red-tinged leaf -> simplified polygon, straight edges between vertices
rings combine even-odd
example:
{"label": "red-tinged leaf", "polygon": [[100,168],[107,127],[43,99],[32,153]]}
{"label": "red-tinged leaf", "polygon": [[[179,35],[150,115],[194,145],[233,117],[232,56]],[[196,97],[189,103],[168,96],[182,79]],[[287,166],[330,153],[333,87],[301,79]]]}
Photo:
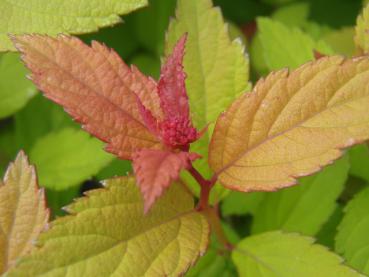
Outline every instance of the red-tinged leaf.
{"label": "red-tinged leaf", "polygon": [[96,42],[92,42],[91,46],[86,45],[77,38],[63,35],[54,38],[40,35],[22,35],[13,38],[16,46],[23,53],[22,58],[32,73],[31,78],[48,98],[63,106],[67,112],[80,122],[87,131],[108,143],[106,149],[124,159],[131,159],[133,152],[143,148],[160,148],[161,144],[158,138],[148,130],[143,117],[137,104],[137,96],[144,106],[149,109],[156,118],[162,117],[157,89],[157,85],[155,81],[145,76],[134,67],[129,68],[115,52]]}
{"label": "red-tinged leaf", "polygon": [[189,110],[188,97],[186,91],[185,85],[185,81],[186,75],[183,69],[183,62],[184,50],[187,37],[187,34],[184,34],[179,40],[174,48],[172,53],[167,59],[166,63],[162,66],[160,79],[158,85],[158,91],[160,96],[161,104],[164,114],[166,118],[177,117],[182,117],[189,118]]}
{"label": "red-tinged leaf", "polygon": [[136,176],[137,181],[144,199],[144,209],[146,214],[150,208],[151,208],[157,198],[162,195],[165,189],[169,187],[171,183],[179,178],[179,174],[181,170],[189,167],[191,162],[199,158],[199,154],[184,152],[180,152],[176,153],[163,150],[142,149],[134,154],[133,159],[133,166]]}

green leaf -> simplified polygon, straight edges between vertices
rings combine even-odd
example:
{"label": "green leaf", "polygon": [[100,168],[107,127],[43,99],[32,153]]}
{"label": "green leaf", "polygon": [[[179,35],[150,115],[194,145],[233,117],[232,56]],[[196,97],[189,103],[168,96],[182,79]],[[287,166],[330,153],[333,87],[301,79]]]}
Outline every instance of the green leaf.
{"label": "green leaf", "polygon": [[221,211],[224,216],[235,215],[241,215],[249,213],[254,214],[257,210],[260,204],[266,195],[264,192],[255,192],[247,193],[243,192],[231,191],[223,200],[221,206]]}
{"label": "green leaf", "polygon": [[32,82],[27,79],[26,78],[27,71],[23,64],[20,61],[19,55],[15,53],[1,53],[0,58],[0,118],[3,118],[13,114],[20,109],[27,103],[29,99],[35,95],[36,89],[32,83]]}
{"label": "green leaf", "polygon": [[71,118],[63,111],[63,108],[55,104],[40,94],[32,99],[22,110],[15,114],[15,141],[18,148],[23,148],[26,152],[30,152],[34,144],[42,137],[48,134],[48,133],[57,131],[67,127],[73,127],[80,128],[77,124],[73,122]]}
{"label": "green leaf", "polygon": [[346,27],[339,30],[335,30],[331,32],[330,32],[323,37],[323,39],[333,50],[336,54],[340,54],[345,55],[348,57],[353,56],[355,52],[355,46],[353,38],[354,38],[354,28],[350,27]]}
{"label": "green leaf", "polygon": [[16,2],[12,1],[0,1],[0,7],[2,18],[0,24],[0,51],[16,50],[8,37],[8,33],[14,34],[35,33],[39,33],[51,35],[56,35],[60,33],[78,34],[96,31],[101,27],[110,26],[121,21],[119,15],[126,14],[147,4],[147,0],[118,0],[96,1],[83,0],[79,1],[53,0],[54,1],[36,0],[21,0]]}
{"label": "green leaf", "polygon": [[317,174],[303,178],[299,180],[300,184],[277,192],[267,193],[254,215],[254,219],[252,227],[252,233],[259,233],[267,231],[280,229],[285,231],[298,232],[307,235],[313,235],[317,233],[334,211],[337,205],[336,200],[343,190],[345,182],[347,178],[349,167],[348,159],[345,158],[338,161],[333,165],[326,168]]}
{"label": "green leaf", "polygon": [[279,231],[275,231],[249,237],[239,243],[232,253],[232,257],[235,264],[241,277],[310,277],[345,277],[362,276],[348,267],[342,265],[342,258],[331,252],[321,245],[313,244],[315,239],[292,233],[283,233]]}
{"label": "green leaf", "polygon": [[351,148],[349,151],[350,165],[350,174],[357,177],[361,178],[369,182],[369,149],[367,145],[366,144],[362,144]]}
{"label": "green leaf", "polygon": [[296,2],[298,3],[293,3],[289,5],[283,6],[277,9],[271,16],[273,20],[275,20],[279,21],[288,26],[298,26],[302,27],[308,20],[309,15],[310,11],[310,3],[308,2]]}
{"label": "green leaf", "polygon": [[333,52],[326,43],[322,41],[315,41],[307,34],[295,27],[290,28],[280,22],[265,18],[258,18],[257,22],[260,34],[261,46],[264,54],[264,58],[269,70],[275,70],[287,67],[293,69],[310,60],[314,60],[314,49],[324,54],[330,54]]}
{"label": "green leaf", "polygon": [[336,251],[344,256],[348,263],[350,265],[356,269],[361,271],[366,274],[369,274],[369,211],[369,188],[367,188],[361,192],[352,200],[348,204],[345,209],[345,214],[343,219],[338,228],[338,233],[336,237]]}
{"label": "green leaf", "polygon": [[330,249],[334,249],[334,245],[335,243],[334,239],[337,233],[337,228],[343,217],[343,209],[341,205],[338,205],[333,213],[326,223],[324,224],[319,232],[316,236],[317,240],[317,243],[322,244],[330,248]]}
{"label": "green leaf", "polygon": [[79,184],[85,180],[96,174],[113,159],[113,156],[103,151],[103,143],[96,139],[91,137],[86,133],[82,131],[69,128],[49,134],[37,141],[30,152],[30,160],[37,166],[40,182],[44,187],[55,190],[63,190]]}
{"label": "green leaf", "polygon": [[[208,123],[213,123],[217,117],[232,101],[238,95],[246,91],[248,84],[248,58],[245,53],[244,47],[239,39],[231,41],[229,35],[227,26],[224,22],[219,8],[213,8],[210,0],[179,0],[177,6],[176,19],[171,22],[167,35],[166,54],[170,52],[176,42],[184,33],[188,31],[188,38],[185,51],[184,64],[185,71],[187,75],[186,86],[189,97],[192,117],[195,126],[200,129],[204,128]],[[193,165],[206,177],[211,177],[211,172],[207,164],[207,150],[213,127],[212,124],[202,138],[192,145],[191,150],[202,155],[203,159],[196,161]],[[194,190],[199,190],[192,177],[187,174],[183,176]],[[219,190],[214,190],[214,198],[219,199],[224,190],[217,186]]]}
{"label": "green leaf", "polygon": [[8,276],[131,276],[176,276],[186,271],[206,249],[208,243],[209,227],[206,219],[202,214],[194,210],[193,198],[182,185],[177,184],[170,187],[167,192],[157,203],[147,215],[143,215],[143,203],[138,189],[133,178],[122,177],[109,180],[105,184],[105,188],[88,192],[88,196],[74,203],[69,210],[73,215],[61,218],[53,222],[50,230],[42,234],[38,242],[38,248],[29,256],[20,261],[17,267]]}

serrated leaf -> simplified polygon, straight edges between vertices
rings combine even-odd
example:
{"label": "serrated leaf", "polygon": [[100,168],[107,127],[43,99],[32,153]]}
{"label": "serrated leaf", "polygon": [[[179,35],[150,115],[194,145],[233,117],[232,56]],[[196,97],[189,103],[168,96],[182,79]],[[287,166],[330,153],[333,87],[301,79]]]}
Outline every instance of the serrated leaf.
{"label": "serrated leaf", "polygon": [[198,256],[203,254],[208,244],[209,226],[204,216],[194,210],[193,198],[184,187],[178,184],[170,187],[166,194],[162,197],[148,215],[142,214],[143,204],[140,193],[133,178],[122,177],[109,180],[105,183],[106,188],[88,192],[88,196],[79,200],[68,209],[73,215],[56,220],[52,225],[51,229],[40,237],[37,250],[28,257],[22,260],[14,270],[10,272],[8,276],[66,276],[161,276],[177,276],[185,272],[191,264],[195,262]]}
{"label": "serrated leaf", "polygon": [[4,273],[14,266],[15,262],[21,257],[28,253],[33,247],[33,242],[43,230],[47,228],[49,213],[46,207],[44,192],[38,189],[36,173],[34,167],[29,165],[27,158],[23,152],[20,152],[17,157],[14,163],[10,163],[2,183],[0,180],[0,274]]}
{"label": "serrated leaf", "polygon": [[364,8],[361,14],[357,19],[355,31],[355,41],[356,45],[362,52],[367,53],[369,52],[369,4],[367,4]]}
{"label": "serrated leaf", "polygon": [[85,180],[96,174],[113,159],[113,156],[103,151],[103,143],[94,138],[92,138],[86,133],[82,131],[69,128],[65,128],[59,131],[51,133],[39,139],[32,148],[30,152],[30,159],[37,167],[41,184],[47,188],[55,190],[63,190],[79,184]]}
{"label": "serrated leaf", "polygon": [[187,168],[192,164],[190,163],[200,157],[197,154],[185,152],[180,152],[176,153],[169,151],[159,150],[143,149],[136,152],[133,157],[133,166],[138,186],[139,186],[144,199],[144,211],[146,214],[156,201],[172,183],[173,181],[177,181],[179,178],[180,171]]}
{"label": "serrated leaf", "polygon": [[315,41],[307,34],[295,27],[289,27],[278,21],[265,18],[258,18],[257,23],[260,36],[260,41],[264,56],[265,62],[269,70],[274,70],[286,67],[293,69],[310,60],[314,60],[314,49],[324,54],[330,54],[333,52],[326,43],[322,41]]}
{"label": "serrated leaf", "polygon": [[355,196],[355,198],[349,202],[344,211],[345,213],[343,219],[338,228],[338,232],[336,238],[336,243],[335,247],[337,252],[343,255],[347,260],[348,264],[366,274],[369,274],[369,239],[368,235],[369,231],[369,189],[367,188]]}
{"label": "serrated leaf", "polygon": [[314,239],[293,233],[283,233],[279,231],[274,231],[246,238],[237,245],[232,254],[233,260],[241,277],[282,277],[324,277],[331,276],[340,277],[363,276],[346,266],[342,265],[343,259],[320,245],[314,244]]}
{"label": "serrated leaf", "polygon": [[32,73],[32,81],[44,92],[46,97],[63,106],[75,119],[83,124],[84,129],[103,140],[107,142],[106,150],[124,159],[130,159],[132,154],[136,149],[145,148],[160,148],[160,144],[157,138],[148,130],[142,117],[137,103],[139,98],[144,105],[160,118],[159,99],[155,80],[145,77],[136,67],[128,67],[115,52],[96,42],[92,42],[92,47],[88,46],[78,39],[74,37],[60,35],[56,39],[45,36],[35,35],[25,35],[14,38],[15,43],[23,54],[22,58]]}
{"label": "serrated leaf", "polygon": [[369,149],[367,144],[362,144],[354,147],[349,150],[350,166],[350,174],[357,177],[361,178],[366,181],[369,182]]}
{"label": "serrated leaf", "polygon": [[337,205],[336,209],[328,220],[322,227],[318,233],[316,235],[317,243],[322,244],[330,248],[330,249],[334,249],[335,239],[337,232],[337,228],[343,217],[343,210],[342,205]]}
{"label": "serrated leaf", "polygon": [[[188,38],[186,46],[186,53],[184,59],[184,67],[187,75],[186,86],[190,102],[190,106],[194,125],[199,129],[203,128],[209,123],[213,123],[218,114],[222,111],[231,103],[232,99],[244,91],[248,85],[248,59],[245,53],[244,47],[239,40],[231,41],[227,30],[227,26],[224,22],[219,8],[213,8],[210,0],[179,0],[177,4],[176,15],[176,19],[171,22],[167,35],[166,48],[166,53],[169,53],[177,41],[184,33],[188,33]],[[194,163],[195,167],[206,177],[210,177],[211,173],[206,162],[207,154],[207,147],[212,129],[212,125],[204,136],[190,147],[192,151],[200,154],[205,158]],[[194,183],[191,176],[185,175],[187,182]],[[192,186],[193,189],[197,189],[197,186]]]}
{"label": "serrated leaf", "polygon": [[39,0],[22,0],[17,2],[7,1],[0,1],[0,8],[2,15],[2,19],[0,25],[0,51],[15,50],[7,35],[9,33],[13,34],[36,33],[55,35],[62,33],[78,34],[96,31],[101,27],[109,26],[121,22],[119,15],[125,14],[147,5],[147,0],[124,0],[92,1],[84,0],[76,2],[75,1],[55,0],[51,1]]}
{"label": "serrated leaf", "polygon": [[297,232],[306,235],[315,235],[329,218],[337,206],[336,201],[343,190],[348,175],[349,165],[348,159],[345,158],[338,161],[333,165],[326,168],[317,174],[303,178],[299,180],[299,185],[276,192],[271,193],[267,193],[254,214],[254,219],[252,223],[252,233],[260,233],[273,230],[281,230],[291,232]]}
{"label": "serrated leaf", "polygon": [[308,63],[293,71],[281,70],[273,73],[258,82],[251,93],[247,93],[239,97],[224,114],[219,117],[212,139],[209,152],[209,163],[223,185],[229,188],[242,191],[271,191],[296,184],[296,178],[308,175],[318,171],[324,166],[331,163],[342,155],[342,150],[369,138],[369,62],[369,58],[365,56],[351,59],[345,59],[339,56],[325,57],[313,62]]}
{"label": "serrated leaf", "polygon": [[35,95],[36,89],[32,83],[25,76],[27,72],[25,68],[20,61],[19,55],[15,53],[1,53],[0,58],[0,118],[6,117],[14,113],[23,107],[28,101],[31,98]]}

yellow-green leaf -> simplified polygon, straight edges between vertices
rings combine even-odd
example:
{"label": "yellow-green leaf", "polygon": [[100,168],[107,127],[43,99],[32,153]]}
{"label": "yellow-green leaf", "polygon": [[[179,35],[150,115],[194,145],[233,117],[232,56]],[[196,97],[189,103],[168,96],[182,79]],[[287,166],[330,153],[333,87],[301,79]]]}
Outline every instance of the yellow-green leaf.
{"label": "yellow-green leaf", "polygon": [[[248,83],[248,76],[249,72],[248,63],[248,58],[240,39],[231,41],[228,31],[228,25],[224,23],[220,9],[212,6],[211,0],[179,0],[177,6],[176,15],[176,19],[171,22],[167,35],[166,52],[168,55],[176,42],[184,33],[188,32],[188,38],[185,51],[184,64],[185,71],[187,75],[186,86],[189,97],[191,112],[194,124],[199,129],[203,128],[209,123],[213,123],[216,119],[219,113],[223,111],[232,101],[236,97],[246,90]],[[199,160],[194,163],[195,167],[208,178],[212,174],[206,162],[207,154],[207,148],[213,125],[211,125],[208,130],[199,141],[193,144],[191,150],[202,155],[204,159]],[[192,182],[191,177],[187,174],[185,177],[187,181]],[[199,186],[193,186],[194,189]]]}
{"label": "yellow-green leaf", "polygon": [[293,233],[283,233],[279,231],[274,231],[246,238],[237,245],[232,254],[233,260],[241,277],[361,277],[365,276],[342,264],[343,260],[342,258],[320,245],[314,244],[314,239],[312,238]]}
{"label": "yellow-green leaf", "polygon": [[40,33],[44,34],[55,35],[62,33],[78,34],[96,31],[101,27],[109,26],[121,22],[119,15],[125,14],[142,7],[147,4],[147,0],[109,0],[105,1],[89,0],[70,1],[70,0],[20,0],[16,1],[0,1],[1,20],[0,23],[0,51],[15,50],[14,46],[8,38],[8,34]]}
{"label": "yellow-green leaf", "polygon": [[361,52],[368,53],[369,51],[369,2],[364,9],[362,13],[358,18],[357,20],[355,39],[356,46],[358,47]]}
{"label": "yellow-green leaf", "polygon": [[209,227],[206,219],[202,214],[194,210],[193,198],[181,184],[172,185],[165,194],[147,215],[143,215],[143,202],[134,179],[129,177],[122,177],[106,181],[105,188],[92,191],[86,197],[79,200],[69,207],[69,211],[72,215],[54,221],[50,230],[42,235],[38,243],[38,249],[22,260],[14,270],[8,276],[126,276],[177,276],[186,271],[206,249],[208,243]]}
{"label": "yellow-green leaf", "polygon": [[342,155],[342,149],[353,145],[369,138],[369,58],[365,56],[352,59],[345,59],[340,56],[322,58],[304,65],[293,71],[283,70],[272,73],[265,79],[259,81],[251,93],[244,94],[236,100],[226,112],[219,117],[212,140],[210,148],[209,161],[212,168],[217,174],[222,184],[229,188],[244,191],[252,191],[256,190],[271,191],[296,184],[296,178],[311,174],[318,171],[324,166],[331,163]]}
{"label": "yellow-green leaf", "polygon": [[17,157],[14,163],[10,164],[5,175],[3,182],[0,181],[0,270],[0,274],[6,272],[9,268],[13,267],[17,259],[28,253],[33,247],[33,242],[47,226],[49,216],[49,212],[46,208],[45,198],[43,190],[38,189],[35,171],[33,167],[29,165],[27,158],[22,151]]}

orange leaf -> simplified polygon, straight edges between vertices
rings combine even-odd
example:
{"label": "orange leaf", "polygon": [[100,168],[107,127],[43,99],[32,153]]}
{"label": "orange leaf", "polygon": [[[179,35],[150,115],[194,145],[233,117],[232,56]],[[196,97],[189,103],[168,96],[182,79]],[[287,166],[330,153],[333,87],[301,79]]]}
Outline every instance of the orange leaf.
{"label": "orange leaf", "polygon": [[38,189],[35,171],[33,167],[28,164],[27,157],[20,151],[14,163],[9,166],[4,178],[3,183],[0,180],[0,270],[0,274],[5,272],[14,265],[17,260],[29,252],[33,246],[33,242],[37,239],[39,235],[47,226],[49,216],[49,212],[46,208],[45,198],[43,190]]}
{"label": "orange leaf", "polygon": [[37,35],[23,35],[13,37],[16,47],[23,53],[22,57],[27,66],[32,71],[31,79],[47,97],[59,104],[78,121],[82,123],[84,128],[89,132],[107,143],[106,149],[124,159],[131,159],[133,151],[143,148],[161,148],[160,143],[157,137],[148,130],[137,104],[138,98],[146,108],[150,110],[156,118],[162,118],[156,82],[142,74],[135,66],[129,68],[120,58],[118,54],[97,42],[93,41],[91,47],[86,45],[77,38],[63,35],[59,35],[56,39],[47,36]]}
{"label": "orange leaf", "polygon": [[306,64],[291,72],[283,70],[272,73],[265,79],[259,81],[251,93],[244,94],[237,99],[226,112],[219,117],[215,129],[210,146],[209,163],[223,185],[229,188],[244,191],[252,191],[256,190],[269,191],[295,184],[296,178],[316,172],[342,155],[342,149],[363,141],[369,138],[369,60],[368,56],[349,59],[337,56],[323,57],[317,60]]}
{"label": "orange leaf", "polygon": [[133,159],[133,166],[136,176],[137,181],[144,199],[144,210],[146,214],[154,203],[157,198],[161,196],[165,189],[169,187],[171,183],[179,178],[179,174],[181,170],[189,167],[191,162],[200,157],[194,153],[183,152],[173,153],[175,152],[147,149],[142,149],[134,154]]}

